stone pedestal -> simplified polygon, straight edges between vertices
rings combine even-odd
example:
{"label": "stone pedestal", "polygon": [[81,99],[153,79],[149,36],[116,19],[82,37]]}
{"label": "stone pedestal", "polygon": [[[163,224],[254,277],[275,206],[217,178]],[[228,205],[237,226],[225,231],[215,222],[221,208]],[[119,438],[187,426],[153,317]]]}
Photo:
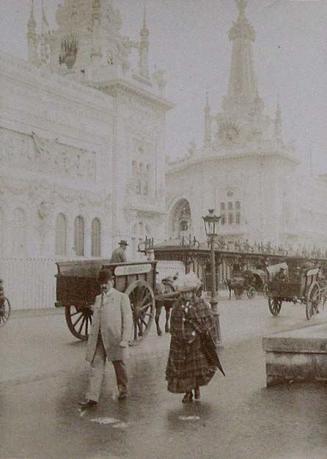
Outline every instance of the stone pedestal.
{"label": "stone pedestal", "polygon": [[297,381],[307,381],[311,382],[320,381],[327,381],[327,324],[322,324],[280,333],[263,338],[263,348],[265,352],[266,366],[266,383],[268,387],[273,385]]}

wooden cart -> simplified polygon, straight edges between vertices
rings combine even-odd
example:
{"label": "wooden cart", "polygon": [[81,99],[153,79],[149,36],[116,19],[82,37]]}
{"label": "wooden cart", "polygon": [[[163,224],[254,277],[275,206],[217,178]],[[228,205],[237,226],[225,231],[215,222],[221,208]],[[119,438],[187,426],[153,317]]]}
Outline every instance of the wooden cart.
{"label": "wooden cart", "polygon": [[[268,303],[269,309],[272,315],[277,316],[280,312],[283,301],[297,303],[301,303],[305,305],[306,318],[309,320],[318,310],[319,304],[321,300],[321,294],[318,280],[320,268],[316,267],[312,268],[298,267],[289,270],[287,263],[283,263],[270,266],[267,269],[269,273],[268,292]],[[285,271],[285,276],[278,275],[282,267]]]}
{"label": "wooden cart", "polygon": [[148,334],[155,315],[155,298],[154,293],[156,285],[156,261],[110,264],[109,260],[78,260],[78,261],[57,262],[56,305],[65,307],[65,315],[68,328],[74,336],[82,340],[87,339],[92,321],[92,311],[91,307],[94,303],[96,295],[100,294],[100,286],[97,281],[98,275],[101,268],[108,268],[112,270],[115,276],[115,288],[129,296],[133,315],[133,328],[131,332],[131,341],[136,343]]}

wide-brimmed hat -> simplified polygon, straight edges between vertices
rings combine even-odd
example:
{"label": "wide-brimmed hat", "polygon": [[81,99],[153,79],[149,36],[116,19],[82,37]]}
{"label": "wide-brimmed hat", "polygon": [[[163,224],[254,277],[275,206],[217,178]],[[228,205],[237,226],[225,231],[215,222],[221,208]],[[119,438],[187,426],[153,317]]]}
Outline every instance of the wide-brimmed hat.
{"label": "wide-brimmed hat", "polygon": [[121,240],[119,243],[119,245],[124,246],[128,246],[128,244],[126,240]]}

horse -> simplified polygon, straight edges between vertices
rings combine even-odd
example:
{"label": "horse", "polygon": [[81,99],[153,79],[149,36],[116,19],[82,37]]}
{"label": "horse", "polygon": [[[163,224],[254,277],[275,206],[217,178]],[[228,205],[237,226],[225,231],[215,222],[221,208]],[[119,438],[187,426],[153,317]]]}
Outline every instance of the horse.
{"label": "horse", "polygon": [[[162,335],[162,331],[160,327],[159,321],[162,308],[163,306],[166,312],[165,323],[165,332],[168,333],[170,332],[170,311],[174,304],[174,298],[168,299],[156,299],[155,306],[156,310],[155,319],[158,337]],[[175,276],[171,277],[170,276],[162,279],[161,283],[156,286],[156,293],[163,296],[167,294],[175,293],[176,289],[174,285],[174,281],[178,278],[176,273]]]}

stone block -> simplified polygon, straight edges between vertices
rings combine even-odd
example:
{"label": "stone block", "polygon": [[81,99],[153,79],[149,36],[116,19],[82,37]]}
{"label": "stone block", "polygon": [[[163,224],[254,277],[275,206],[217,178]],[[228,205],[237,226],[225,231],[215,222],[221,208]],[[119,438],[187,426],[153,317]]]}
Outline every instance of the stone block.
{"label": "stone block", "polygon": [[266,368],[266,382],[267,386],[297,381],[308,381],[312,382],[319,381],[327,381],[327,324],[322,325],[317,325],[275,334],[263,338],[263,348],[265,352]]}

